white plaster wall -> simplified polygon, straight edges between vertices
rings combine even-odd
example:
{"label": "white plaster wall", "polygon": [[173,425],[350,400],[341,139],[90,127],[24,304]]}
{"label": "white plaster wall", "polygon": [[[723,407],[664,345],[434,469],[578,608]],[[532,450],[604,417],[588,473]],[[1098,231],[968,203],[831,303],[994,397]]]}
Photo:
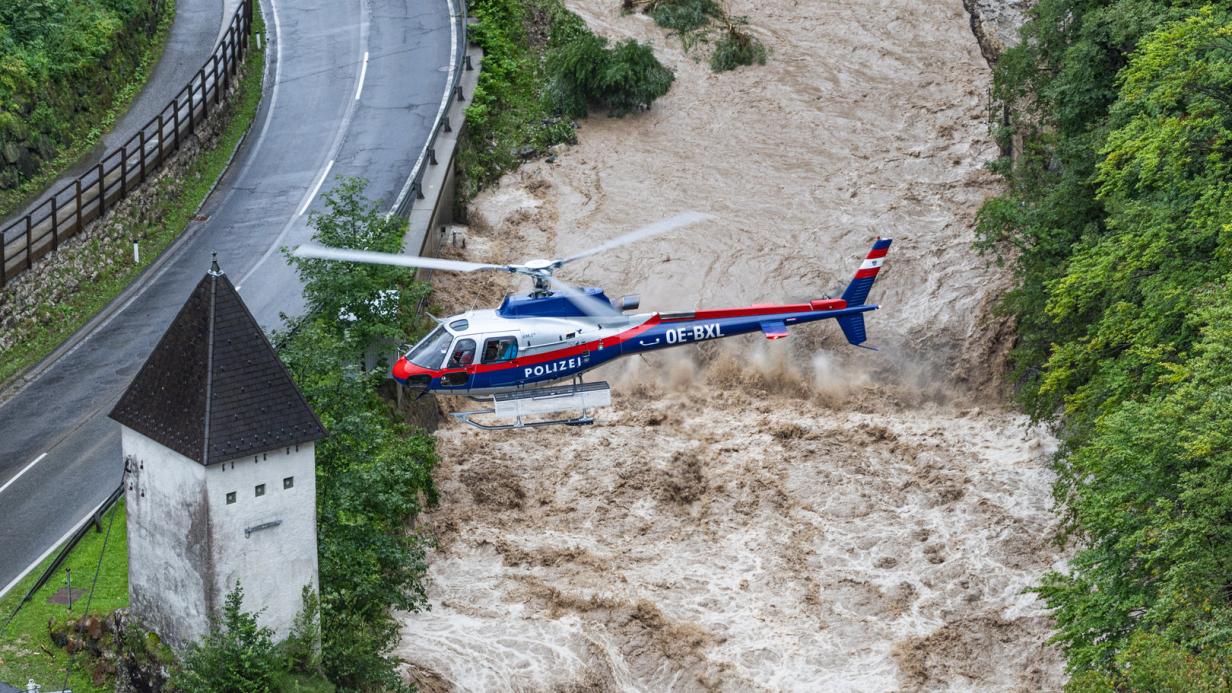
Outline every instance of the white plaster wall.
{"label": "white plaster wall", "polygon": [[[287,635],[294,617],[302,608],[301,590],[305,584],[317,591],[317,561],[314,445],[306,443],[212,465],[205,469],[212,531],[213,559],[215,567],[214,598],[220,604],[239,579],[245,591],[245,611],[260,611],[258,622],[274,629],[277,641]],[[276,521],[280,522],[279,526],[253,531],[245,537],[245,529]],[[254,491],[257,484],[265,484],[265,495],[256,498]],[[284,477],[294,477],[294,486],[288,490],[283,488]],[[236,503],[226,504],[226,493],[236,492]]]}
{"label": "white plaster wall", "polygon": [[129,467],[126,485],[126,499],[130,610],[172,646],[180,647],[203,636],[207,631],[212,608],[209,586],[213,581],[209,545],[209,518],[206,501],[205,468],[197,462],[167,448],[128,427],[122,427],[122,448]]}

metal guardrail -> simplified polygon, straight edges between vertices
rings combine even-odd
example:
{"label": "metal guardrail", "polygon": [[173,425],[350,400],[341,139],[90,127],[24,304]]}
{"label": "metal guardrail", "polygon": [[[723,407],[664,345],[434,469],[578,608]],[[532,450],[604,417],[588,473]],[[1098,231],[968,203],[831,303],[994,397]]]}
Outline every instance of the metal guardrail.
{"label": "metal guardrail", "polygon": [[5,286],[8,280],[31,268],[36,260],[56,250],[62,241],[77,234],[144,181],[180,148],[182,139],[193,133],[209,114],[212,102],[216,108],[237,75],[239,66],[247,56],[253,17],[253,0],[241,0],[224,35],[209,58],[198,72],[170,103],[118,149],[111,152],[83,175],[50,196],[28,213],[7,226],[0,235],[0,287]]}
{"label": "metal guardrail", "polygon": [[95,511],[81,523],[64,545],[53,560],[19,602],[10,616],[9,620],[43,587],[58,570],[80,541],[88,532],[92,526],[101,532],[101,519],[123,495],[126,489],[123,481]]}
{"label": "metal guardrail", "polygon": [[[406,184],[401,191],[392,208],[390,213],[405,217],[409,215],[416,201],[424,198],[422,190],[422,182],[426,165],[438,165],[434,144],[440,132],[451,132],[453,127],[448,117],[448,102],[444,101],[434,121],[431,132]],[[458,43],[452,56],[456,62],[449,89],[449,98],[464,101],[461,85],[463,71],[472,69],[468,53],[467,24],[468,17],[467,0],[457,0],[460,8],[459,17]]]}

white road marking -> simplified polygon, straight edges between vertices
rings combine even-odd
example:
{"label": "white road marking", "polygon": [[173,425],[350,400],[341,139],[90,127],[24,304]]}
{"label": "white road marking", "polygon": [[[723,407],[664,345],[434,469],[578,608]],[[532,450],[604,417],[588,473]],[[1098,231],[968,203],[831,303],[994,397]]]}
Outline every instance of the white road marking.
{"label": "white road marking", "polygon": [[319,191],[334,163],[334,159],[331,159],[321,173],[310,193],[304,201],[297,214],[297,216],[303,215]]}
{"label": "white road marking", "polygon": [[[295,215],[290,218],[259,260],[240,279],[239,283],[243,284],[261,269],[265,262],[274,256],[285,243],[287,238],[315,193],[304,202],[300,213]],[[331,167],[339,152],[344,139],[347,133],[356,108],[356,103],[353,99],[348,105],[342,121],[336,132],[334,141],[327,155],[331,157],[330,162]],[[367,54],[368,38],[368,11],[365,3],[360,2],[360,47]]]}
{"label": "white road marking", "polygon": [[41,454],[2,486],[0,486],[0,494],[5,490],[26,472],[47,456],[48,453],[45,452]]}
{"label": "white road marking", "polygon": [[358,84],[355,96],[356,102],[360,99],[362,92],[367,69],[369,56],[368,52],[364,52],[363,62],[360,75],[358,80]]}
{"label": "white road marking", "polygon": [[[450,60],[450,68],[447,79],[445,92],[440,104],[434,123],[439,123],[449,106],[454,93],[452,88],[457,61],[457,47],[458,39],[457,32],[458,14],[453,0],[447,0],[450,14],[450,35],[451,39]],[[392,216],[402,205],[426,157],[429,146],[434,143],[430,132],[429,138],[425,143],[407,180],[401,190],[389,212],[386,214],[386,218]]]}
{"label": "white road marking", "polygon": [[0,598],[2,598],[53,552],[61,546],[75,532],[85,523],[102,507],[103,501],[90,510],[87,514],[61,537],[50,545],[50,547],[39,556],[11,581],[0,590]]}

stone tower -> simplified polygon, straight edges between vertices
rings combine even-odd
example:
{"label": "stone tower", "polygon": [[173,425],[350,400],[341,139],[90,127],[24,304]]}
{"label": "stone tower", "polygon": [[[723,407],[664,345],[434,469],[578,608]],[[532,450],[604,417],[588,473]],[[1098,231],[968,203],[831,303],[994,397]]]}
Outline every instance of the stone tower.
{"label": "stone tower", "polygon": [[277,639],[285,636],[301,606],[301,587],[317,588],[314,442],[327,435],[257,323],[216,261],[190,296],[109,416],[122,424],[122,447],[128,472],[126,494],[130,608],[134,616],[176,648],[202,638],[238,579],[244,587],[246,611],[260,611],[259,622],[274,629]]}

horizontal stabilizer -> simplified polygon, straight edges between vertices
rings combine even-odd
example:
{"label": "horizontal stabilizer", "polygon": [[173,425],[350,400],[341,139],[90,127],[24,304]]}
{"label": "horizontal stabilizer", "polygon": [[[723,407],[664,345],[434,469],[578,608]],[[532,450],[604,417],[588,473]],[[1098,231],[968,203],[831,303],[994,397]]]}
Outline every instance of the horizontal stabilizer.
{"label": "horizontal stabilizer", "polygon": [[776,321],[768,321],[760,323],[760,326],[767,339],[774,340],[784,338],[788,336],[787,328],[784,321],[780,320]]}

